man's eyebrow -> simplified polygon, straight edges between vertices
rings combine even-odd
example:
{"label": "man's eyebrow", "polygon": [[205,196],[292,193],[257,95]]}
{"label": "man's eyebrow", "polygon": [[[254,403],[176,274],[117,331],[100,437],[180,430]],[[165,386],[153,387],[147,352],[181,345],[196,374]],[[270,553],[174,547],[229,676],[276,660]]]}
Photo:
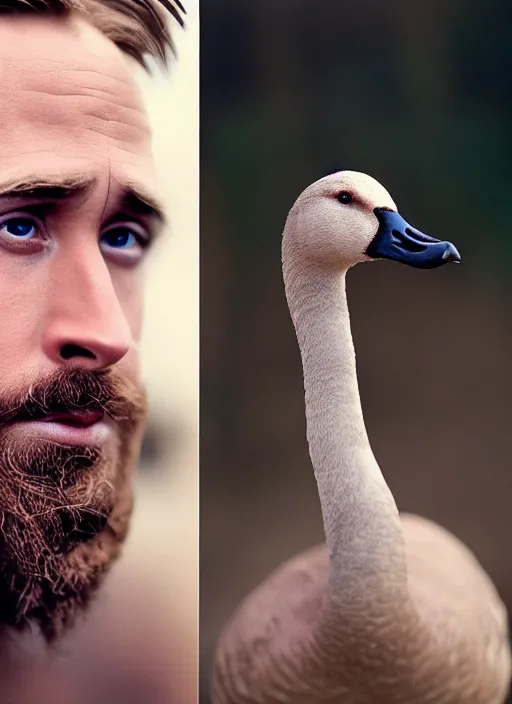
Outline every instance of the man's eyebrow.
{"label": "man's eyebrow", "polygon": [[138,185],[130,184],[124,187],[121,196],[121,204],[125,209],[134,214],[153,218],[157,220],[162,227],[167,225],[167,218],[165,208],[162,203],[143,187]]}
{"label": "man's eyebrow", "polygon": [[[77,174],[69,176],[25,176],[2,181],[0,177],[0,201],[10,199],[61,200],[79,195],[93,187],[96,183],[96,178]],[[167,226],[167,218],[164,206],[142,185],[130,183],[122,188],[120,199],[121,207],[134,214],[154,218],[163,226]]]}
{"label": "man's eyebrow", "polygon": [[2,180],[0,177],[0,199],[16,198],[35,199],[62,199],[77,195],[91,188],[96,182],[96,178],[86,177],[82,175],[64,176],[43,176],[35,175]]}

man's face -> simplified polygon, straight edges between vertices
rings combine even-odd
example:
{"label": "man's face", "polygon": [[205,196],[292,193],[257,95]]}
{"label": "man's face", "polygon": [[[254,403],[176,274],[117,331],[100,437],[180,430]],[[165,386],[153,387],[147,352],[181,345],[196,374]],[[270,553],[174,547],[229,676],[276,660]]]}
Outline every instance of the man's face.
{"label": "man's face", "polygon": [[162,222],[154,202],[155,174],[150,149],[150,133],[128,62],[112,43],[82,20],[0,16],[0,300],[2,321],[0,343],[0,622],[21,626],[34,619],[50,638],[71,620],[77,606],[84,605],[126,536],[131,506],[131,472],[140,447],[145,406],[140,380],[138,346],[141,329],[141,267],[145,251]]}

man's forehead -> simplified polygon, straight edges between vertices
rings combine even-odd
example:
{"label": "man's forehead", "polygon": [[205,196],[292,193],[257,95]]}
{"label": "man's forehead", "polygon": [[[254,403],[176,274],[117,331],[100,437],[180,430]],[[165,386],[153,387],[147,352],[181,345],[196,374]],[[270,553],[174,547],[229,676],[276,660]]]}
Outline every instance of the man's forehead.
{"label": "man's forehead", "polygon": [[151,133],[140,94],[129,63],[113,43],[84,21],[77,17],[59,18],[0,15],[0,99],[2,103],[2,119],[0,123],[0,188],[19,177],[24,180],[40,176],[47,181],[50,174],[67,178],[69,174],[83,173],[91,180],[146,183],[150,191],[155,192],[157,185],[151,151]]}
{"label": "man's forehead", "polygon": [[84,95],[109,98],[112,102],[142,113],[143,109],[141,96],[133,74],[133,68],[126,56],[107,38],[83,19],[74,15],[59,17],[31,15],[0,15],[0,97],[11,94],[25,93],[22,100],[28,113],[32,103],[42,96],[64,98]]}
{"label": "man's forehead", "polygon": [[24,69],[31,66],[35,75],[40,67],[37,62],[42,62],[43,67],[86,69],[95,68],[121,80],[128,78],[130,72],[129,64],[124,55],[114,44],[97,29],[75,14],[61,16],[40,14],[0,14],[0,71],[4,68]]}

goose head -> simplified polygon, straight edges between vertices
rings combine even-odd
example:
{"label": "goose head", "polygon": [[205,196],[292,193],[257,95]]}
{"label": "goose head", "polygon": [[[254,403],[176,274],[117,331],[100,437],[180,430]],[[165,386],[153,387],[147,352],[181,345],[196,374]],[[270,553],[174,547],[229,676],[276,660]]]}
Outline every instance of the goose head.
{"label": "goose head", "polygon": [[380,183],[368,175],[351,171],[341,171],[322,178],[305,189],[296,201],[289,214],[285,228],[283,247],[292,246],[308,259],[329,267],[349,267],[359,262],[381,259],[390,259],[413,267],[426,269],[438,267],[450,262],[460,262],[461,258],[455,246],[451,243],[433,238],[412,227],[399,213],[390,195]]}

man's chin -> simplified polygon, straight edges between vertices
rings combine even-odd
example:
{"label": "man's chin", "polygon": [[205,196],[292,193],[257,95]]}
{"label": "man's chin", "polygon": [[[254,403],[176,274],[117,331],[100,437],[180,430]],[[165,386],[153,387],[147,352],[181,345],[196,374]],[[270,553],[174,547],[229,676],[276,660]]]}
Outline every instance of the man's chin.
{"label": "man's chin", "polygon": [[[9,448],[4,445],[0,448],[0,516],[3,520],[0,535],[0,623],[22,630],[33,624],[38,625],[47,641],[52,641],[73,624],[76,616],[86,608],[118,554],[127,532],[131,509],[131,491],[129,477],[126,473],[126,456],[116,451],[115,456],[107,457],[95,450],[37,443],[20,454],[17,447],[11,447],[13,457],[17,457],[17,472],[5,461]],[[15,506],[14,510],[2,510],[3,506]]]}
{"label": "man's chin", "polygon": [[[74,624],[77,617],[86,610],[108,571],[119,555],[128,529],[130,512],[124,509],[120,521],[119,512],[114,509],[109,517],[86,511],[75,511],[72,517],[68,514],[64,522],[71,520],[73,527],[69,534],[63,535],[63,540],[54,551],[48,550],[40,555],[35,571],[27,568],[23,553],[18,552],[17,556],[3,561],[0,570],[0,623],[22,631],[34,625],[38,626],[47,642],[52,642]],[[5,545],[1,545],[1,551],[4,557],[12,551]],[[25,534],[27,542],[31,539],[28,529]],[[118,523],[118,529],[113,528]]]}

